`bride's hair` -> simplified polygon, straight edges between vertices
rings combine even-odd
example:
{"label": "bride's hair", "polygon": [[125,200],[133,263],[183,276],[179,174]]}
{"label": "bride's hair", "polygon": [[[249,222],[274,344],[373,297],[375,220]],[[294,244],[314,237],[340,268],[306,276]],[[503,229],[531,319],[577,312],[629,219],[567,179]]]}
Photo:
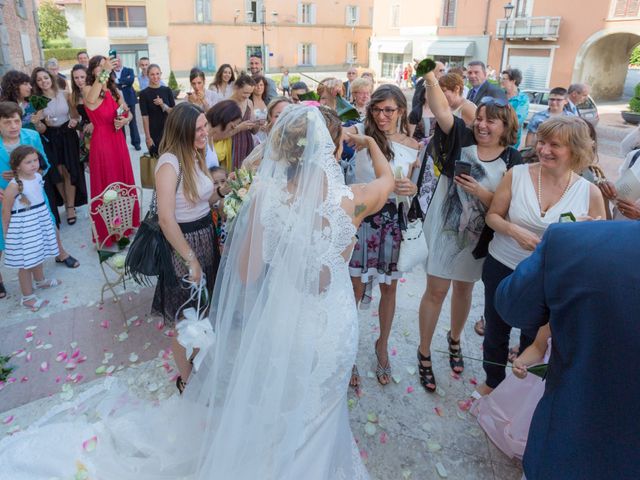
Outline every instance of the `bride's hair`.
{"label": "bride's hair", "polygon": [[335,111],[325,106],[318,106],[319,110],[322,115],[335,146],[334,155],[338,151],[340,144],[342,140],[342,123],[340,119]]}

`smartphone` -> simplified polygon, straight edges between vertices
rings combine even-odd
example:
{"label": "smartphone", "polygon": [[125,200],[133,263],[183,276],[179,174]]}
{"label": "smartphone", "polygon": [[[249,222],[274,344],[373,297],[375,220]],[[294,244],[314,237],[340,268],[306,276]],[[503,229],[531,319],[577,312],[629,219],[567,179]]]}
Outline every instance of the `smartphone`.
{"label": "smartphone", "polygon": [[117,53],[115,49],[110,49],[108,53],[109,58],[113,60],[114,59],[117,57]]}
{"label": "smartphone", "polygon": [[472,167],[471,163],[465,161],[459,160],[455,162],[454,175],[457,176],[464,174],[467,175],[471,175],[471,167]]}

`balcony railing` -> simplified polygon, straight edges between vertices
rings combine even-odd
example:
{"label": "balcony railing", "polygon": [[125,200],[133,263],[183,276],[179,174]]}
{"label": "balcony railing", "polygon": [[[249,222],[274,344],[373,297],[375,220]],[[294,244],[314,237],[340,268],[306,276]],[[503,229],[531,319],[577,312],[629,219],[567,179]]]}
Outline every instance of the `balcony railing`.
{"label": "balcony railing", "polygon": [[497,37],[501,38],[504,36],[505,24],[507,29],[507,38],[512,39],[558,40],[561,17],[543,16],[545,17],[519,17],[507,20],[501,18],[497,22]]}

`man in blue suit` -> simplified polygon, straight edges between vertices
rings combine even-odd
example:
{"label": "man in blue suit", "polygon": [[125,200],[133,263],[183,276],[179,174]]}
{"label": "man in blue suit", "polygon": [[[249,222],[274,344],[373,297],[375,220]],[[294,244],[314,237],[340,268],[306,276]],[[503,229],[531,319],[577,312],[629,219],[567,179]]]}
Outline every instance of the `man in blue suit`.
{"label": "man in blue suit", "polygon": [[132,116],[132,121],[128,123],[131,143],[137,151],[141,151],[141,143],[135,114],[136,110],[137,98],[135,90],[133,88],[133,84],[135,80],[135,74],[133,69],[127,67],[123,67],[120,58],[117,56],[117,65],[114,71],[117,86],[123,94],[123,99],[130,109]]}
{"label": "man in blue suit", "polygon": [[549,321],[552,334],[552,347],[544,394],[534,413],[523,460],[526,480],[575,480],[640,479],[640,375],[636,366],[640,355],[640,222],[609,222],[599,221],[574,224],[556,224],[549,228],[535,252],[518,266],[514,273],[502,281],[496,293],[496,308],[506,322],[517,328],[536,329]]}
{"label": "man in blue suit", "polygon": [[485,64],[481,61],[472,61],[468,64],[467,73],[469,82],[471,87],[467,95],[467,99],[478,105],[484,97],[488,96],[493,98],[506,100],[506,94],[499,86],[491,83],[487,80],[487,76]]}

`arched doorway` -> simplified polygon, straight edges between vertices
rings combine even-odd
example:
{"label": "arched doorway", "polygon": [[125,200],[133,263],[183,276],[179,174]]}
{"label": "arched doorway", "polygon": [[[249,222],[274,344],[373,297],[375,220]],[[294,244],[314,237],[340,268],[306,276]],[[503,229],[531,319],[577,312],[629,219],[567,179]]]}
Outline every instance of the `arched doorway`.
{"label": "arched doorway", "polygon": [[640,30],[603,30],[594,34],[581,46],[576,57],[572,82],[588,83],[591,87],[591,94],[595,99],[608,100],[614,100],[620,98],[623,93],[624,85],[627,74],[629,57],[634,47],[640,43]]}

